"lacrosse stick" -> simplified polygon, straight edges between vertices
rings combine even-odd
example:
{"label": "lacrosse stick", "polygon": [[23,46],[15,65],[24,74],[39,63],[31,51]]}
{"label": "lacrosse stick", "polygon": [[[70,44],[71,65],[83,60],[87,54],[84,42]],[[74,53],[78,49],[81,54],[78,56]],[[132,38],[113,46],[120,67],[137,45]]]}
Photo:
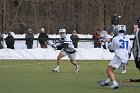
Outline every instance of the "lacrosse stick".
{"label": "lacrosse stick", "polygon": [[127,80],[122,80],[122,82],[140,82],[140,79],[125,79]]}
{"label": "lacrosse stick", "polygon": [[100,36],[102,39],[102,46],[104,49],[108,49],[106,47],[106,42],[108,41],[107,36],[107,32],[106,31],[102,31],[100,32]]}
{"label": "lacrosse stick", "polygon": [[[125,80],[118,81],[116,81],[121,83],[122,82],[126,83],[129,82],[140,82],[140,79],[123,79]],[[106,81],[104,80],[99,80],[101,81],[97,81],[97,83],[101,83],[102,81]]]}
{"label": "lacrosse stick", "polygon": [[103,41],[106,41],[107,37],[107,32],[105,31],[101,31],[100,33],[100,37],[101,37]]}

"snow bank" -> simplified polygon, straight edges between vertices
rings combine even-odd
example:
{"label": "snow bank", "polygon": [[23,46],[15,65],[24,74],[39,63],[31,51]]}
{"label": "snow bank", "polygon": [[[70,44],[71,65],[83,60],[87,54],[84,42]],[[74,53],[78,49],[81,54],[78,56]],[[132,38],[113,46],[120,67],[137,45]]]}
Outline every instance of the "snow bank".
{"label": "snow bank", "polygon": [[[26,59],[43,60],[55,60],[58,54],[59,54],[59,50],[55,50],[49,46],[48,47],[47,49],[42,49],[37,41],[38,40],[34,41],[33,49],[26,49],[26,46],[25,41],[16,41],[15,44],[15,48],[14,50],[10,49],[7,49],[5,43],[4,44],[4,49],[0,49],[0,57],[1,61],[3,59]],[[109,60],[113,58],[114,54],[115,53],[110,53],[109,50],[107,50],[100,48],[94,48],[94,45],[92,41],[90,42],[79,42],[78,48],[76,49],[77,51],[77,60]],[[91,35],[83,35],[79,34],[77,35],[81,38],[90,38],[93,36]],[[17,35],[13,34],[14,37],[17,38],[24,38],[25,36],[25,34],[21,35]],[[49,35],[50,38],[59,38],[59,35]],[[126,35],[128,36],[133,39],[134,35]],[[38,36],[38,34],[36,34],[35,37],[36,39]],[[68,59],[68,57],[64,57],[63,59]],[[6,37],[6,35],[3,36]],[[133,57],[130,58],[133,59]]]}
{"label": "snow bank", "polygon": [[[28,49],[13,49],[15,50],[9,49],[0,49],[0,57],[1,61],[3,59],[26,59],[41,60],[55,60],[60,51],[58,50],[54,50],[53,48],[49,47],[45,49],[40,48]],[[76,49],[77,51],[77,58],[75,59],[80,60],[109,60],[113,58],[114,54],[115,53],[110,53],[109,50],[107,50],[100,48],[78,48]],[[68,59],[67,55],[66,57],[62,58],[64,59]],[[133,59],[132,57],[131,59]]]}

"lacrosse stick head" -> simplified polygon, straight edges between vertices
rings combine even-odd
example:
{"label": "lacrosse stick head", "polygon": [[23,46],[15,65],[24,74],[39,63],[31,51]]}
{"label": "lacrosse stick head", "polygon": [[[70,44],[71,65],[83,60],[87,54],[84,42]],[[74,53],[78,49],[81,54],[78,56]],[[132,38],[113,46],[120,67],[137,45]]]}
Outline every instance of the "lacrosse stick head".
{"label": "lacrosse stick head", "polygon": [[107,38],[107,32],[105,31],[101,31],[100,33],[100,37],[105,41]]}

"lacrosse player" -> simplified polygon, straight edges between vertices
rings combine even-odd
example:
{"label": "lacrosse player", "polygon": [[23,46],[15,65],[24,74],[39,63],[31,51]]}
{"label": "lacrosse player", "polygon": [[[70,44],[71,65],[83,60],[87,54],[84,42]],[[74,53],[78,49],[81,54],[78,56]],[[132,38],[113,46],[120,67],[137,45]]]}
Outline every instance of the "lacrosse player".
{"label": "lacrosse player", "polygon": [[60,29],[59,32],[60,37],[61,37],[59,41],[61,41],[58,43],[61,43],[54,48],[60,47],[58,48],[61,49],[59,55],[57,56],[57,60],[56,61],[57,67],[52,70],[54,72],[59,72],[60,70],[60,62],[61,58],[65,57],[67,55],[69,58],[71,63],[76,67],[75,72],[79,72],[80,68],[80,67],[75,60],[76,56],[76,49],[75,51],[74,46],[71,39],[69,38],[71,37],[66,35],[66,30],[64,29]]}
{"label": "lacrosse player", "polygon": [[117,36],[114,37],[109,47],[110,50],[115,52],[115,56],[114,57],[110,62],[108,65],[107,72],[108,78],[104,81],[100,82],[100,85],[103,86],[107,86],[111,83],[109,83],[111,80],[112,84],[110,88],[115,89],[119,88],[119,86],[115,78],[114,72],[113,72],[114,70],[119,68],[121,65],[126,64],[130,56],[131,48],[132,46],[129,38],[125,36],[126,29],[125,25],[119,25],[118,31],[119,31]]}

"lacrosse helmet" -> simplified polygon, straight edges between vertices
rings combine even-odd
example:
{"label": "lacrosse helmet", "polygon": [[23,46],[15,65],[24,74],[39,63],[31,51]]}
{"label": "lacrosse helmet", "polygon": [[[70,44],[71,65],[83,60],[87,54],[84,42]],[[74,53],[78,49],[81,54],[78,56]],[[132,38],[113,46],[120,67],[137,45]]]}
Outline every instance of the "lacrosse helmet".
{"label": "lacrosse helmet", "polygon": [[126,26],[124,25],[119,25],[118,27],[118,31],[121,33],[125,33],[126,31]]}
{"label": "lacrosse helmet", "polygon": [[64,29],[59,29],[59,36],[60,34],[61,38],[64,38],[66,35],[66,30]]}

